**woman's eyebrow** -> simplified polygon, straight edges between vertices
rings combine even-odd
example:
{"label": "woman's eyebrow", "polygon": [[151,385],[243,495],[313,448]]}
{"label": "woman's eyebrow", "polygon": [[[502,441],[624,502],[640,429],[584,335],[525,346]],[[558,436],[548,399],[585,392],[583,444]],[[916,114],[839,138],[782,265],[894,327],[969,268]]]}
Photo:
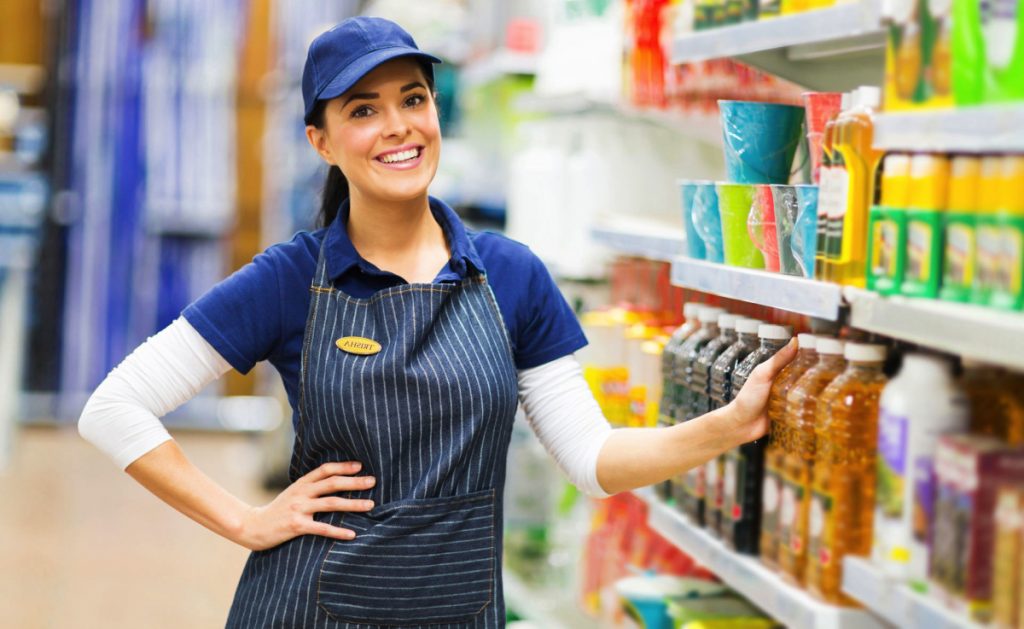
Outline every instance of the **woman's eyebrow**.
{"label": "woman's eyebrow", "polygon": [[420,88],[425,89],[425,86],[420,82],[412,82],[402,87],[399,91],[403,93],[413,89]]}
{"label": "woman's eyebrow", "polygon": [[380,98],[380,93],[354,93],[347,98],[343,104],[343,106],[347,106],[351,101],[358,99],[367,100],[371,100],[375,99]]}

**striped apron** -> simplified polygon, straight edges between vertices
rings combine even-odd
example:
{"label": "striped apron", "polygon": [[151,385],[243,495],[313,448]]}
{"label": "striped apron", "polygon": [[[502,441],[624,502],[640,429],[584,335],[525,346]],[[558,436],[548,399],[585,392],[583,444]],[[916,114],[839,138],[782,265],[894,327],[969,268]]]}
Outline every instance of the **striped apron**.
{"label": "striped apron", "polygon": [[[373,489],[336,494],[343,497],[375,500],[376,508],[366,513],[318,513],[315,519],[355,530],[357,537],[349,542],[306,534],[268,550],[252,552],[244,568],[227,621],[227,627],[328,627],[332,628],[415,627],[488,628],[505,626],[501,576],[502,500],[508,446],[517,403],[517,379],[509,338],[491,289],[483,275],[472,275],[456,284],[408,284],[385,289],[364,300],[350,297],[332,287],[321,246],[303,345],[298,422],[290,475],[293,481],[326,462],[361,461],[363,472],[378,478]],[[383,349],[374,355],[357,355],[340,350],[335,341],[349,335],[377,341]]]}

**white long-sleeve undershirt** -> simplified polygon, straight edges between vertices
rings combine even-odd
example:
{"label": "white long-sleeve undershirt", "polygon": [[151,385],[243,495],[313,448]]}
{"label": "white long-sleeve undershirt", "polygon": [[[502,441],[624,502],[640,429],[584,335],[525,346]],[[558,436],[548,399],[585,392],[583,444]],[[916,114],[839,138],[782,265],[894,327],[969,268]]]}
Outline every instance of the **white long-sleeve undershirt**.
{"label": "white long-sleeve undershirt", "polygon": [[[124,469],[140,457],[171,438],[160,418],[194,397],[201,390],[231,369],[230,365],[183,317],[144,342],[106,377],[87,402],[78,423],[79,433]],[[611,430],[587,385],[578,363],[571,355],[518,373],[519,394],[530,425],[543,445],[572,483],[589,496],[607,497],[597,479],[597,458]]]}

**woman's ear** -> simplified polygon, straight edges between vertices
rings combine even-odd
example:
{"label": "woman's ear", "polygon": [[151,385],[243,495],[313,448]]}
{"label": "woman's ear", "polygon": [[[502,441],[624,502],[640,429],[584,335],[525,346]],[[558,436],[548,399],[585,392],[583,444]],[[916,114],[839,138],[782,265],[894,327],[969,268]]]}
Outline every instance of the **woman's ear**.
{"label": "woman's ear", "polygon": [[327,164],[332,165],[336,165],[332,156],[325,131],[313,125],[306,125],[306,136],[310,144]]}

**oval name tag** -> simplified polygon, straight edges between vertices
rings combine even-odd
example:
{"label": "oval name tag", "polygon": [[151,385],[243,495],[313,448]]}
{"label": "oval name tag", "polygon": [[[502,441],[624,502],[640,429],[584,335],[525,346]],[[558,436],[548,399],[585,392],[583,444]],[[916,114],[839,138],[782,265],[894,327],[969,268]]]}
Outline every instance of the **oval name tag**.
{"label": "oval name tag", "polygon": [[353,337],[344,337],[337,340],[336,344],[338,348],[348,353],[359,355],[372,355],[380,352],[382,347],[379,343],[371,339],[351,336]]}

